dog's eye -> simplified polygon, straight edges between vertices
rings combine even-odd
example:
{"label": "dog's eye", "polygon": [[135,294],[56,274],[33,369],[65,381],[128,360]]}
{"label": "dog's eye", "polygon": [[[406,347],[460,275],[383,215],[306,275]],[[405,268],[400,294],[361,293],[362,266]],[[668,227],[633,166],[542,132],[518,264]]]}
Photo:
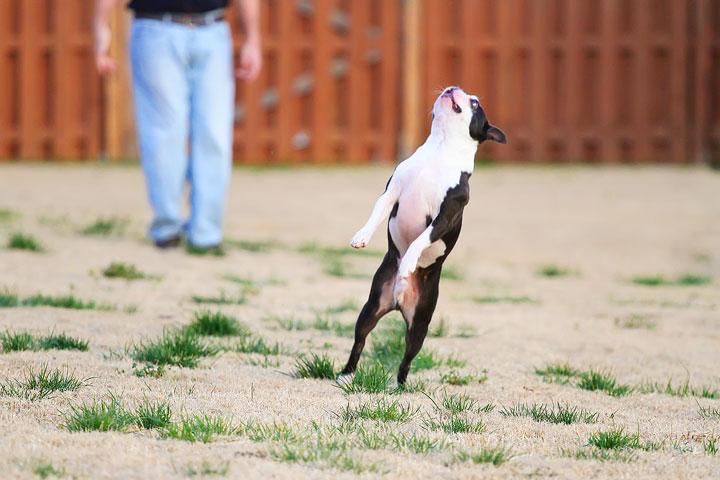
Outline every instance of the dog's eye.
{"label": "dog's eye", "polygon": [[478,108],[479,107],[479,103],[478,100],[472,99],[471,100],[471,108],[474,110]]}

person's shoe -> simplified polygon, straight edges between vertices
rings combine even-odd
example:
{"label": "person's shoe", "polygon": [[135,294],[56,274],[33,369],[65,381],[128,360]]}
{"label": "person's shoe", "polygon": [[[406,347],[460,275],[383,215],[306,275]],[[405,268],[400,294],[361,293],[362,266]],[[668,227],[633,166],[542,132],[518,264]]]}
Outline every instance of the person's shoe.
{"label": "person's shoe", "polygon": [[226,254],[222,244],[219,244],[206,247],[198,246],[188,242],[186,247],[187,253],[195,255],[211,255],[219,257],[225,256]]}
{"label": "person's shoe", "polygon": [[161,249],[166,249],[175,248],[179,246],[181,242],[181,238],[178,234],[167,238],[159,240],[155,240],[155,246]]}

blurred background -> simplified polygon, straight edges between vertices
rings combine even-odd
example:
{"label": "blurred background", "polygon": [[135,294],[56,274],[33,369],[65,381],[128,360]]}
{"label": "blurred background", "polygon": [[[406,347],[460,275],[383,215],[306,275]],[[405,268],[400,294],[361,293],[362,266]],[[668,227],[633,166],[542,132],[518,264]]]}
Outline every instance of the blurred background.
{"label": "blurred background", "polygon": [[[429,109],[438,91],[451,83],[479,96],[491,121],[505,130],[510,141],[507,148],[483,147],[480,152],[486,160],[509,162],[700,163],[720,164],[720,0],[262,0],[264,66],[260,78],[252,84],[239,83],[236,97],[234,161],[245,164],[339,163],[394,163],[422,142],[430,127]],[[94,0],[0,0],[0,158],[18,160],[133,160],[137,158],[126,46],[130,14],[120,4],[115,12],[113,52],[122,69],[112,78],[101,80],[94,71],[90,25]],[[232,20],[238,47],[242,36]]]}

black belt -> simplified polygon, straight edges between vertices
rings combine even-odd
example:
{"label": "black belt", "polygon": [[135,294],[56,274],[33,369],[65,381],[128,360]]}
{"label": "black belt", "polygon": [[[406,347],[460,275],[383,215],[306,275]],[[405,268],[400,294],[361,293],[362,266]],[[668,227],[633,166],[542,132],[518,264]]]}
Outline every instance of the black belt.
{"label": "black belt", "polygon": [[188,26],[206,26],[224,20],[225,16],[225,9],[218,9],[200,13],[163,12],[163,13],[136,11],[134,17],[140,19],[151,19],[180,24]]}

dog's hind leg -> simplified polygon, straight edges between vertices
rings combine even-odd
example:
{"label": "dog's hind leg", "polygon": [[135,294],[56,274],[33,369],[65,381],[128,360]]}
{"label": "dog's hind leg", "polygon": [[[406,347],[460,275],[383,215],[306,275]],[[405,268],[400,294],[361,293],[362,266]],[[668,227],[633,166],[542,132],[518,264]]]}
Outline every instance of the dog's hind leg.
{"label": "dog's hind leg", "polygon": [[392,252],[388,252],[374,276],[369,296],[357,319],[355,330],[355,338],[348,362],[338,378],[339,383],[347,383],[356,369],[359,359],[364,347],[367,336],[372,331],[383,316],[396,308],[393,294],[398,262],[398,256]]}
{"label": "dog's hind leg", "polygon": [[400,309],[406,322],[406,351],[398,371],[397,384],[401,386],[405,383],[412,361],[419,352],[424,342],[432,316],[436,307],[439,291],[440,270],[439,266],[433,266],[427,269],[419,269],[409,276],[408,287],[404,293]]}

